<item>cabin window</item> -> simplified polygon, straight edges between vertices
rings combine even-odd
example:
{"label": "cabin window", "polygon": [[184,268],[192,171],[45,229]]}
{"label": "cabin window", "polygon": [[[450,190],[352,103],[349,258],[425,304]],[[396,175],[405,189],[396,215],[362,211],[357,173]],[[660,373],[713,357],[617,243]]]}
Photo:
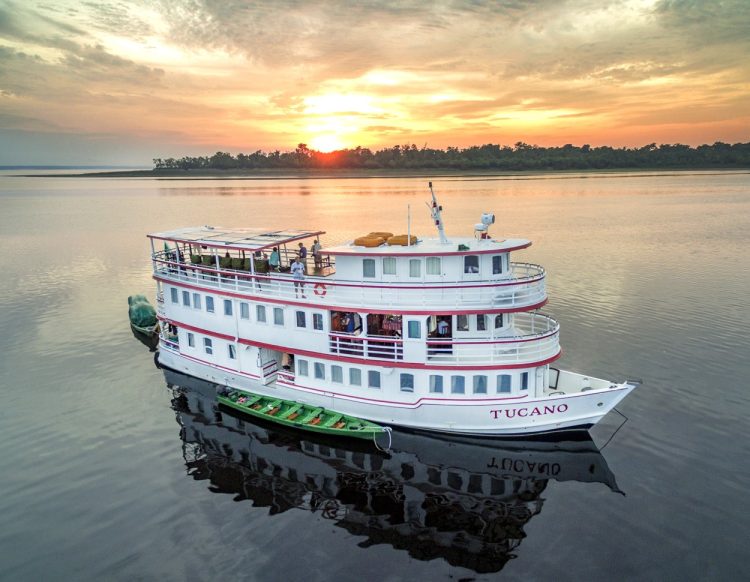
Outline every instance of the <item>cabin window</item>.
{"label": "cabin window", "polygon": [[473,255],[468,255],[464,257],[464,273],[479,273],[479,256]]}
{"label": "cabin window", "polygon": [[428,257],[426,260],[426,275],[441,275],[441,257]]}
{"label": "cabin window", "polygon": [[230,316],[234,313],[233,312],[232,300],[226,300],[225,298],[224,303],[224,313],[226,316]]}
{"label": "cabin window", "polygon": [[306,326],[306,315],[304,311],[296,311],[296,324],[298,328],[305,328]]}
{"label": "cabin window", "polygon": [[492,257],[492,270],[493,274],[498,274],[502,273],[502,255],[496,255]]}
{"label": "cabin window", "polygon": [[331,378],[332,382],[339,383],[343,383],[343,370],[341,366],[335,365],[331,365]]}
{"label": "cabin window", "polygon": [[205,352],[210,355],[213,354],[213,350],[212,341],[210,338],[204,338],[204,340],[203,340]]}
{"label": "cabin window", "polygon": [[240,302],[240,318],[245,319],[249,320],[250,319],[250,315],[249,304],[244,302]]}
{"label": "cabin window", "polygon": [[193,293],[193,307],[196,309],[201,309],[201,298],[200,294],[197,293]]}
{"label": "cabin window", "polygon": [[267,321],[266,314],[266,310],[265,306],[261,305],[256,305],[256,318],[259,323],[266,323]]}
{"label": "cabin window", "polygon": [[414,375],[407,373],[401,373],[400,376],[400,385],[401,391],[408,392],[414,392]]}
{"label": "cabin window", "polygon": [[456,327],[457,331],[469,331],[468,315],[458,315],[456,319]]}
{"label": "cabin window", "polygon": [[363,277],[368,278],[375,278],[375,259],[363,259]]}
{"label": "cabin window", "polygon": [[319,362],[315,362],[314,365],[314,377],[317,379],[325,379],[325,366],[324,364]]}
{"label": "cabin window", "polygon": [[178,292],[177,288],[173,287],[171,289],[170,287],[171,299],[172,303],[176,303],[175,304],[179,303],[179,299]]}
{"label": "cabin window", "polygon": [[212,313],[214,313],[214,298],[211,296],[206,296],[206,311]]}
{"label": "cabin window", "polygon": [[477,375],[473,377],[473,392],[476,394],[487,394],[487,375]]}
{"label": "cabin window", "polygon": [[416,278],[421,277],[421,259],[410,259],[409,264],[409,276]]}
{"label": "cabin window", "polygon": [[392,257],[387,257],[383,259],[383,275],[396,275],[396,258]]}
{"label": "cabin window", "polygon": [[314,313],[313,316],[313,328],[316,330],[323,330],[323,315],[319,313]]}
{"label": "cabin window", "polygon": [[431,393],[443,393],[443,376],[439,375],[430,375],[429,389]]}
{"label": "cabin window", "polygon": [[233,359],[232,360],[236,359],[236,349],[234,345],[229,343],[228,348],[228,353],[229,359]]}
{"label": "cabin window", "polygon": [[487,320],[486,315],[482,314],[477,314],[476,317],[476,327],[477,331],[486,331],[487,327]]}
{"label": "cabin window", "polygon": [[357,386],[361,386],[362,380],[362,376],[360,368],[350,368],[349,373],[349,384]]}
{"label": "cabin window", "polygon": [[408,321],[408,337],[410,338],[417,339],[421,337],[421,326],[419,321]]}
{"label": "cabin window", "polygon": [[528,388],[528,379],[529,375],[528,372],[523,372],[521,375],[521,390],[527,390]]}
{"label": "cabin window", "polygon": [[458,394],[465,394],[465,376],[451,376],[451,392]]}
{"label": "cabin window", "polygon": [[191,347],[195,347],[194,335],[193,333],[189,333],[187,334],[188,342],[188,346]]}
{"label": "cabin window", "polygon": [[495,318],[495,329],[502,328],[503,326],[503,314],[497,314]]}
{"label": "cabin window", "polygon": [[381,383],[380,372],[371,370],[372,371],[368,371],[368,383],[369,387],[374,388],[381,388]]}
{"label": "cabin window", "polygon": [[308,366],[308,361],[306,360],[297,360],[296,365],[297,372],[298,372],[300,376],[307,376],[309,375]]}
{"label": "cabin window", "polygon": [[190,293],[187,291],[183,291],[182,294],[183,305],[189,307],[190,307]]}
{"label": "cabin window", "polygon": [[283,308],[276,307],[273,309],[274,317],[274,324],[282,326],[284,325],[284,315]]}
{"label": "cabin window", "polygon": [[497,393],[511,393],[511,376],[507,374],[497,375]]}

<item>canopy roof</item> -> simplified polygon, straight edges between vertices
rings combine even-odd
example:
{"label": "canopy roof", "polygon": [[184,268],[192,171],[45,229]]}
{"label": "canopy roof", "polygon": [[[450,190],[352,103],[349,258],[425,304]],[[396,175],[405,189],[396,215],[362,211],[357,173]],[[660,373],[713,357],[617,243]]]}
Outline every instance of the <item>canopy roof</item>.
{"label": "canopy roof", "polygon": [[229,228],[206,226],[200,227],[190,227],[169,231],[149,234],[148,238],[218,248],[243,250],[252,252],[317,236],[324,234],[324,231],[313,231],[292,229],[272,231],[264,229],[238,228]]}

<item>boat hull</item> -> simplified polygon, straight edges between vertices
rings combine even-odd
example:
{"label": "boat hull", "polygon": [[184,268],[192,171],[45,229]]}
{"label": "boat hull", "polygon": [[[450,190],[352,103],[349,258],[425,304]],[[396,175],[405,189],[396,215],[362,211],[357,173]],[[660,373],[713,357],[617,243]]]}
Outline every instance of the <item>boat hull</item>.
{"label": "boat hull", "polygon": [[529,396],[506,398],[470,398],[454,399],[421,398],[414,403],[405,405],[335,394],[280,380],[266,386],[256,379],[193,359],[163,346],[158,355],[160,365],[202,379],[253,393],[297,402],[368,420],[381,425],[398,426],[420,431],[494,437],[526,435],[585,429],[597,423],[635,388],[634,384],[624,383],[605,389],[568,394],[556,394],[534,398]]}

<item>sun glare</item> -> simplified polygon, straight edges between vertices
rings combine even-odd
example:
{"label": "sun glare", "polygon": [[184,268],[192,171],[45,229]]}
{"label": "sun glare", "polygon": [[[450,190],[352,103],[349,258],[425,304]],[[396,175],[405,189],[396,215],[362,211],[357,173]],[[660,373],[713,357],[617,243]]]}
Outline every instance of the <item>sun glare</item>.
{"label": "sun glare", "polygon": [[339,137],[335,135],[327,134],[329,135],[319,135],[312,138],[309,144],[310,149],[326,153],[337,150],[343,149],[345,145]]}

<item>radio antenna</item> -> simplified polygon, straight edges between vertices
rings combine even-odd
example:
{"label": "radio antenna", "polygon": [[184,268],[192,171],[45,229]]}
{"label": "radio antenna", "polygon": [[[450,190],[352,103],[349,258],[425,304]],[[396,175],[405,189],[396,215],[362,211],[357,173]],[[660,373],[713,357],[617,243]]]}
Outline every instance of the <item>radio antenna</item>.
{"label": "radio antenna", "polygon": [[442,211],[442,206],[438,204],[433,188],[432,182],[429,182],[429,186],[432,198],[432,205],[426,203],[430,210],[431,216],[437,228],[441,244],[450,244],[450,242],[447,238],[445,232],[441,213]]}

